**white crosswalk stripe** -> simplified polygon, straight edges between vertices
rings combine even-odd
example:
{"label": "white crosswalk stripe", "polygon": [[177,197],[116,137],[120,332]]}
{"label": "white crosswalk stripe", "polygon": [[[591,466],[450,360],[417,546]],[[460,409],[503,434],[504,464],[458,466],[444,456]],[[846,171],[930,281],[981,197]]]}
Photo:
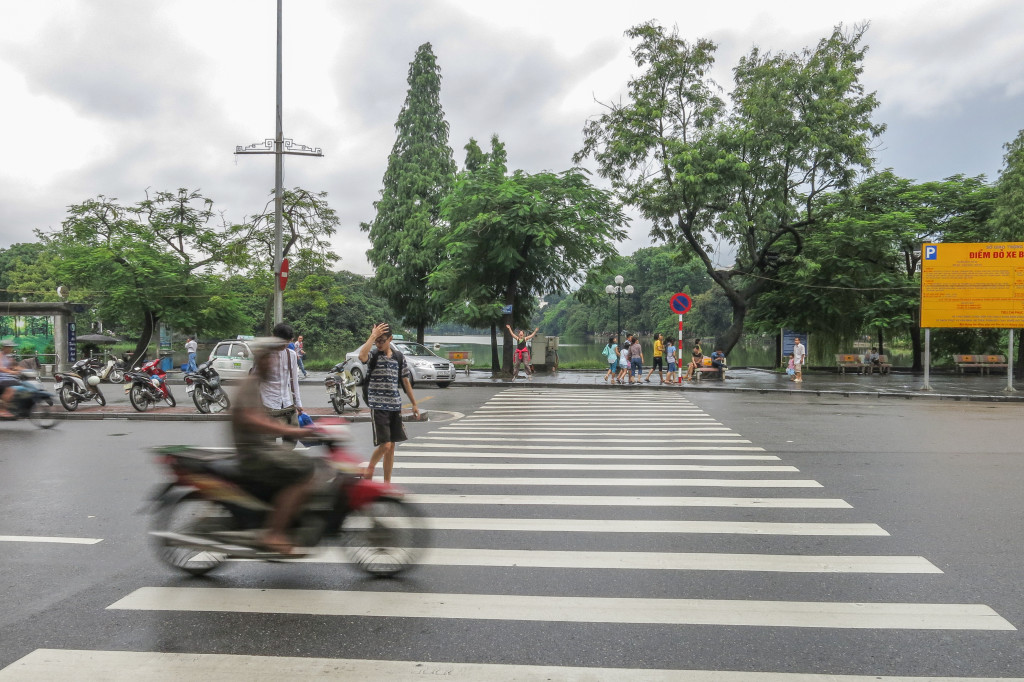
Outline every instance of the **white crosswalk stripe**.
{"label": "white crosswalk stripe", "polygon": [[[302,617],[319,624],[335,617],[340,638],[351,627],[367,630],[364,620],[428,621],[427,630],[443,644],[450,621],[467,621],[462,633],[485,627],[538,627],[551,639],[572,626],[614,626],[623,641],[658,628],[727,628],[726,632],[772,630],[775,638],[793,637],[792,631],[910,633],[922,638],[935,631],[981,632],[993,637],[1016,628],[989,605],[937,598],[888,600],[875,582],[858,592],[865,600],[829,599],[828,580],[864,581],[871,576],[893,576],[906,581],[944,578],[943,571],[924,557],[893,554],[877,543],[892,539],[882,526],[859,520],[852,505],[841,499],[814,496],[823,484],[800,475],[799,469],[723,425],[677,393],[624,395],[611,391],[516,387],[500,392],[469,416],[400,444],[396,454],[394,481],[411,489],[407,500],[427,511],[437,546],[427,552],[415,580],[384,589],[356,580],[352,589],[282,589],[270,585],[221,587],[214,584],[139,587],[108,604],[108,614],[181,613],[195,619],[233,613],[233,618],[254,618],[261,613],[290,621],[262,621],[261,628],[292,627]],[[277,679],[502,680],[697,680],[703,682],[844,682],[981,679],[830,674],[807,662],[806,672],[787,672],[522,665],[511,658],[440,661],[435,649],[421,662],[412,642],[388,660],[247,655],[251,653],[174,653],[38,649],[0,672],[0,681],[45,679],[166,680]],[[349,563],[345,553],[333,546],[292,562],[312,572],[318,565]],[[699,593],[708,584],[692,578],[711,575],[736,586],[737,599]],[[814,583],[803,583],[818,599],[799,590],[772,592],[773,582],[816,574]],[[699,551],[694,542],[713,542],[741,551]],[[238,561],[235,570],[264,570],[264,566]],[[603,588],[613,585],[633,588],[609,597]],[[651,574],[666,578],[657,590],[647,580]],[[755,489],[742,497],[721,489]],[[546,589],[530,592],[533,578]],[[853,552],[828,551],[852,545]]]}

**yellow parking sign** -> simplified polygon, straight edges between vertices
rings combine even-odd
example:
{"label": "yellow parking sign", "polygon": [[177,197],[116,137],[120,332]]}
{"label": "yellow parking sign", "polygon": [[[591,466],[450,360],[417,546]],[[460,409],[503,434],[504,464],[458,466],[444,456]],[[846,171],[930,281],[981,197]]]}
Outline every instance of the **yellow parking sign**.
{"label": "yellow parking sign", "polygon": [[923,243],[922,248],[922,268],[920,322],[921,328],[1018,328],[1024,326],[1024,242],[1005,242],[1001,243]]}

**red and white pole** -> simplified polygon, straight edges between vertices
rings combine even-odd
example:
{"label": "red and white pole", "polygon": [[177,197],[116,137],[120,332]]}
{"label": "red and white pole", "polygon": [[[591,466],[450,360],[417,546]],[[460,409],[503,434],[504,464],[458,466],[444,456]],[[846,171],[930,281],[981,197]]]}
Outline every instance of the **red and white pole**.
{"label": "red and white pole", "polygon": [[682,382],[681,361],[683,356],[682,352],[683,338],[683,315],[679,313],[679,323],[678,342],[676,350],[677,352],[677,380],[680,385]]}

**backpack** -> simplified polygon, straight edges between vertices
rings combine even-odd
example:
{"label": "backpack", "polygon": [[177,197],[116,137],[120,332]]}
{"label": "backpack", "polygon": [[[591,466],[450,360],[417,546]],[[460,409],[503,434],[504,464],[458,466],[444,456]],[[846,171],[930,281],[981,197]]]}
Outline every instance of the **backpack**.
{"label": "backpack", "polygon": [[[376,353],[371,353],[367,363],[367,370],[361,383],[364,404],[368,405],[368,385],[370,376],[375,369],[381,352]],[[395,348],[392,352],[392,356],[398,363],[399,386],[404,390],[404,383],[401,378],[405,368],[405,362],[404,355]]]}

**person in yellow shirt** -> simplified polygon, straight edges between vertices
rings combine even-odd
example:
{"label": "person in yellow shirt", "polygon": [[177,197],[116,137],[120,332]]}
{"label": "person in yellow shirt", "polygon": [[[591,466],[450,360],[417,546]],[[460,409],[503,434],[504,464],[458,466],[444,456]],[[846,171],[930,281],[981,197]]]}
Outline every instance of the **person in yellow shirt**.
{"label": "person in yellow shirt", "polygon": [[650,379],[656,369],[658,371],[660,383],[665,383],[663,371],[663,362],[665,345],[662,338],[662,334],[658,333],[654,335],[653,348],[653,359],[651,369],[644,382],[650,383]]}

